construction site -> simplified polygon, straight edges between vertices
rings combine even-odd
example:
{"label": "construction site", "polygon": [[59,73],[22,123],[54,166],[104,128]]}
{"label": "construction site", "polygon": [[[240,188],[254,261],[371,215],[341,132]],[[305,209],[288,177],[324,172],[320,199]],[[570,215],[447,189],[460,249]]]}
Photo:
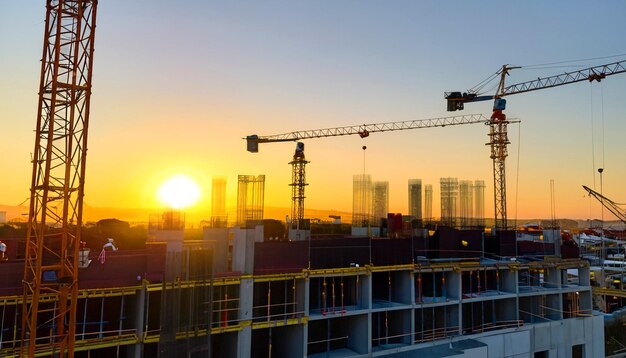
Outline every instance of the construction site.
{"label": "construction site", "polygon": [[[495,73],[496,91],[490,94],[468,91],[445,92],[446,110],[457,112],[473,102],[494,101],[491,115],[474,114],[295,131],[272,135],[246,135],[246,150],[261,158],[260,147],[288,141],[296,144],[292,155],[284,158],[291,171],[291,182],[283,185],[292,205],[278,235],[270,229],[265,216],[266,174],[238,174],[235,218],[228,219],[226,177],[212,178],[211,218],[202,228],[202,239],[185,240],[186,223],[184,210],[166,210],[149,218],[145,240],[136,248],[121,248],[111,237],[100,251],[83,242],[83,205],[97,7],[98,0],[47,0],[26,236],[0,240],[0,357],[402,357],[602,357],[606,355],[605,316],[626,307],[624,237],[605,240],[606,232],[568,234],[554,220],[550,226],[517,228],[507,213],[506,161],[510,142],[506,126],[521,119],[506,117],[506,97],[581,82],[599,82],[626,71],[626,60],[608,63],[510,85],[504,81],[516,67],[505,65]],[[489,129],[482,141],[489,147],[492,179],[445,176],[431,183],[417,175],[404,179],[408,213],[393,212],[390,205],[390,181],[364,172],[352,175],[352,219],[331,216],[332,221],[315,222],[305,214],[308,163],[304,142],[334,137],[383,135],[388,132],[462,126],[480,123]],[[588,193],[626,224],[626,216],[618,203],[585,186]],[[486,217],[486,210],[493,200],[494,217]],[[493,185],[493,198],[485,198],[488,186]]]}

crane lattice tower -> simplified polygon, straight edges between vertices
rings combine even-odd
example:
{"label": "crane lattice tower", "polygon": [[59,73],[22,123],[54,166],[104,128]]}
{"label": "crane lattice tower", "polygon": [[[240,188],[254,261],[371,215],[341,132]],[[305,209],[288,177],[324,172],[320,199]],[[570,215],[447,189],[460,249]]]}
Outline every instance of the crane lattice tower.
{"label": "crane lattice tower", "polygon": [[51,337],[48,323],[53,327],[52,338],[45,340],[45,347],[62,356],[73,357],[78,285],[78,259],[81,234],[87,140],[89,118],[97,0],[47,0],[45,28],[38,103],[36,137],[32,165],[32,177],[23,286],[22,343],[20,352],[22,356],[35,356],[39,336]]}
{"label": "crane lattice tower", "polygon": [[306,181],[306,164],[310,163],[305,159],[304,150],[304,145],[302,142],[298,142],[293,156],[293,160],[289,163],[292,167],[292,182],[290,185],[292,188],[291,227],[294,229],[299,229],[303,219],[304,219],[304,210],[305,188],[308,184]]}

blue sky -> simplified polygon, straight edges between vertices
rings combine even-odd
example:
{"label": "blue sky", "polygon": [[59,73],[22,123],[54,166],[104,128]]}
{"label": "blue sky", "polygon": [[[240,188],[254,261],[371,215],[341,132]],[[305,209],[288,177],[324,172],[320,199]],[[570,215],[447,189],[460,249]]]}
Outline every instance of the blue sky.
{"label": "blue sky", "polygon": [[[446,116],[443,91],[469,89],[507,63],[521,66],[618,55],[622,57],[582,61],[578,65],[593,65],[626,58],[625,3],[604,1],[526,2],[403,1],[118,1],[99,1],[85,202],[100,207],[152,207],[156,185],[171,173],[184,171],[198,178],[206,193],[197,210],[209,212],[211,176],[228,176],[230,197],[234,201],[236,174],[267,174],[266,205],[289,207],[291,143],[267,145],[256,155],[245,152],[243,137],[249,134],[273,134],[296,130]],[[626,110],[621,103],[626,87],[626,74],[610,77],[600,85],[583,83],[508,97],[507,115],[522,119],[521,136],[517,126],[510,126],[511,152],[507,165],[510,218],[518,207],[520,217],[549,217],[549,180],[555,179],[557,216],[582,218],[599,217],[599,209],[586,199],[581,184],[594,185],[594,167],[605,166],[604,193],[617,201],[624,201]],[[351,211],[352,175],[363,172],[362,145],[367,145],[366,170],[377,180],[390,181],[390,211],[407,212],[406,183],[412,177],[434,185],[437,197],[440,176],[487,181],[486,216],[492,216],[492,175],[486,126],[473,126],[388,133],[367,138],[337,138],[308,141],[307,207]],[[0,165],[7,174],[0,177],[0,204],[17,204],[27,197],[30,178],[29,156],[32,151],[45,9],[43,1],[5,3],[0,14],[0,129]],[[574,69],[574,67],[550,67],[542,70],[516,69],[508,79],[510,84]],[[490,114],[491,103],[467,104],[465,113]],[[433,212],[439,212],[437,199]]]}

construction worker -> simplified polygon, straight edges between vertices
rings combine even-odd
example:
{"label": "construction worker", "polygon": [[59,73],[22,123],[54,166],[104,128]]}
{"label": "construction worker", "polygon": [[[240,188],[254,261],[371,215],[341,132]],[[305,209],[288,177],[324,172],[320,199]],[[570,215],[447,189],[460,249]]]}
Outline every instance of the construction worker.
{"label": "construction worker", "polygon": [[119,249],[115,246],[114,241],[114,239],[112,238],[107,238],[108,242],[107,243],[103,245],[103,251],[109,248],[113,251],[117,251]]}
{"label": "construction worker", "polygon": [[108,238],[108,243],[104,244],[102,249],[98,257],[98,261],[99,260],[101,264],[104,264],[106,260],[106,252],[108,248],[112,251],[116,251],[119,249],[115,246],[113,238]]}
{"label": "construction worker", "polygon": [[6,254],[7,246],[4,242],[0,241],[0,259],[1,261],[5,261],[8,260],[8,255]]}

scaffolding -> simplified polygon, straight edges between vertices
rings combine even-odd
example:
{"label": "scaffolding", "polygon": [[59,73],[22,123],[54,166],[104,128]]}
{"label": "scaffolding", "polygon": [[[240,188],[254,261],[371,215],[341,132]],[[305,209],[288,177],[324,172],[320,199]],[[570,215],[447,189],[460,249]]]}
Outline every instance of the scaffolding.
{"label": "scaffolding", "polygon": [[473,226],[473,209],[474,205],[473,192],[473,182],[470,180],[462,180],[459,182],[459,186],[460,208],[459,213],[460,223],[461,227],[469,227]]}
{"label": "scaffolding", "polygon": [[455,227],[457,224],[459,201],[459,183],[457,178],[448,177],[450,178],[440,178],[441,212],[441,224],[446,226]]}
{"label": "scaffolding", "polygon": [[431,223],[433,219],[432,211],[433,203],[433,188],[431,184],[426,184],[424,187],[424,218],[427,224]]}
{"label": "scaffolding", "polygon": [[485,184],[484,180],[475,180],[473,185],[474,197],[474,226],[485,227],[485,221],[484,217],[485,213],[484,205],[485,199]]}
{"label": "scaffolding", "polygon": [[148,224],[148,233],[153,234],[160,230],[171,231],[177,231],[185,229],[185,214],[179,211],[171,210],[156,214],[150,214]]}
{"label": "scaffolding", "polygon": [[372,212],[371,214],[372,204],[372,183],[370,175],[363,174],[353,175],[353,206],[352,227],[367,227],[371,224]]}
{"label": "scaffolding", "polygon": [[263,220],[264,200],[264,193],[265,175],[260,175],[256,176],[250,175],[238,175],[238,182],[237,207],[237,225],[241,227],[246,227],[249,222],[259,222]]}
{"label": "scaffolding", "polygon": [[417,221],[418,227],[422,227],[422,183],[421,179],[409,179],[408,184],[408,196],[409,214],[413,219]]}
{"label": "scaffolding", "polygon": [[212,180],[212,195],[211,218],[211,227],[216,228],[222,228],[227,226],[226,198],[226,177],[214,177]]}
{"label": "scaffolding", "polygon": [[372,211],[374,223],[375,225],[379,224],[381,220],[387,217],[389,202],[389,182],[385,181],[378,181],[373,183],[372,190],[373,190],[372,197],[373,197],[372,204]]}

